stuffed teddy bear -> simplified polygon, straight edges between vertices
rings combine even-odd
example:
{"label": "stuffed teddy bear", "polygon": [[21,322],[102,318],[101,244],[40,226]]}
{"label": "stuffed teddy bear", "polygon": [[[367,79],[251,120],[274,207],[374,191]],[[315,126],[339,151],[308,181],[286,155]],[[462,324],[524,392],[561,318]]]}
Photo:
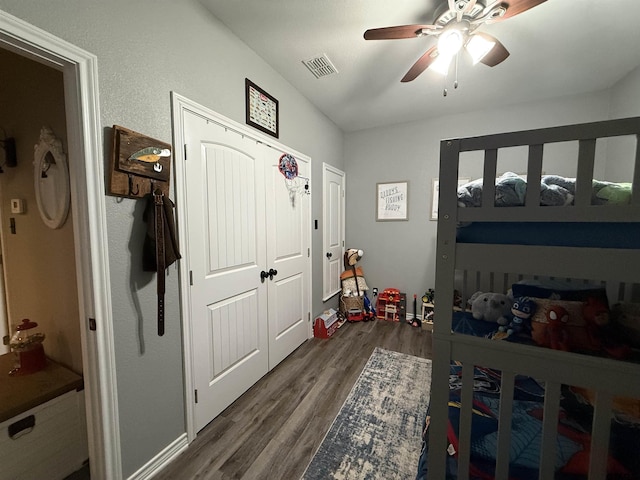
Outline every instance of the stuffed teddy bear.
{"label": "stuffed teddy bear", "polygon": [[530,335],[531,331],[531,319],[536,309],[536,305],[535,301],[528,297],[518,297],[515,300],[511,309],[513,316],[508,325],[499,327],[499,331],[506,332],[508,336],[521,333]]}
{"label": "stuffed teddy bear", "polygon": [[473,318],[478,320],[482,320],[503,325],[509,324],[509,317],[513,302],[511,298],[505,294],[476,292],[472,295],[468,301],[470,305]]}

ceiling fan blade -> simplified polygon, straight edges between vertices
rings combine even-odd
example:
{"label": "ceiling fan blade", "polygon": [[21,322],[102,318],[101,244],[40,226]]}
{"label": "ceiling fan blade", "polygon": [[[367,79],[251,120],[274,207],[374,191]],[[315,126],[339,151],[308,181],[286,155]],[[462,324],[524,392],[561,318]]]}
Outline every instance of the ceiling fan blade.
{"label": "ceiling fan blade", "polygon": [[505,60],[510,54],[508,50],[504,46],[497,38],[483,32],[478,32],[474,34],[480,36],[488,41],[495,42],[494,47],[479,61],[488,66],[492,67],[497,65]]}
{"label": "ceiling fan blade", "polygon": [[506,13],[501,17],[495,18],[494,21],[501,21],[515,16],[539,5],[545,2],[547,0],[510,0],[502,3],[507,7]]}
{"label": "ceiling fan blade", "polygon": [[364,40],[377,40],[398,39],[413,38],[422,36],[422,29],[431,30],[437,30],[441,28],[433,25],[406,25],[402,26],[398,26],[369,29],[364,34]]}
{"label": "ceiling fan blade", "polygon": [[401,82],[408,82],[413,80],[419,76],[422,72],[426,70],[429,66],[437,57],[437,46],[433,46],[422,55],[414,64],[401,80]]}

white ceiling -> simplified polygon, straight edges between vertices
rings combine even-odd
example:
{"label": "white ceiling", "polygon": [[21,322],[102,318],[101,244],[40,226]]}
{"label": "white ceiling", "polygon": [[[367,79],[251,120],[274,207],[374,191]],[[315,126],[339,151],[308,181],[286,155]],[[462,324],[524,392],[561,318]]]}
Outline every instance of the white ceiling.
{"label": "white ceiling", "polygon": [[[454,91],[450,79],[446,98],[442,94],[444,83],[442,77],[428,70],[412,82],[403,83],[399,81],[418,58],[436,42],[430,37],[398,40],[364,41],[363,32],[371,28],[411,24],[432,24],[434,10],[445,0],[285,0],[200,0],[213,14],[344,131],[352,131],[495,106],[602,90],[611,86],[640,64],[640,27],[637,16],[637,0],[550,0],[515,17],[478,29],[497,37],[512,54],[503,63],[491,68],[481,64],[472,67],[467,57],[461,57],[459,64],[459,88]],[[317,79],[301,62],[325,53],[338,70],[338,74]]]}

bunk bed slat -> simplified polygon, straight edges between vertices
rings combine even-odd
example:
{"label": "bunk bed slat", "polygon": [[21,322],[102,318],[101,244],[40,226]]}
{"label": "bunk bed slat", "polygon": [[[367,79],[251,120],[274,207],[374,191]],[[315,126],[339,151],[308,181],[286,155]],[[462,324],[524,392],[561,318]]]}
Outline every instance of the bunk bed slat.
{"label": "bunk bed slat", "polygon": [[497,150],[495,149],[485,150],[483,179],[482,207],[490,209],[495,207],[495,181],[497,165]]}
{"label": "bunk bed slat", "polygon": [[[539,185],[542,173],[543,151],[543,145],[538,144],[529,146],[527,177],[528,185]],[[527,187],[526,191],[525,204],[527,208],[532,208],[539,207],[540,203],[540,189]]]}
{"label": "bunk bed slat", "polygon": [[498,442],[497,447],[495,478],[508,478],[509,468],[512,420],[512,413],[514,393],[514,373],[506,371],[502,371],[499,416]]}
{"label": "bunk bed slat", "polygon": [[459,139],[461,152],[510,147],[537,144],[553,143],[596,138],[605,138],[614,136],[635,135],[640,131],[640,117],[628,118],[546,128],[507,133],[489,135]]}
{"label": "bunk bed slat", "polygon": [[[640,365],[604,358],[575,354],[534,346],[519,344],[515,353],[513,343],[485,339],[463,334],[448,333],[452,358],[462,362],[468,362],[498,370],[516,370],[518,374],[532,377],[541,380],[562,383],[571,378],[571,384],[597,391],[605,391],[615,395],[620,395],[640,399]],[[434,341],[442,340],[442,336],[435,335]]]}
{"label": "bunk bed slat", "polygon": [[596,143],[596,139],[589,139],[579,141],[578,163],[576,179],[576,188],[574,204],[578,206],[587,206],[591,205],[592,181],[593,177]]}
{"label": "bunk bed slat", "polygon": [[525,208],[521,206],[495,208],[490,210],[483,207],[472,207],[460,208],[457,215],[459,221],[463,223],[478,221],[487,222],[590,222],[598,221],[602,223],[615,222],[627,222],[640,220],[640,204],[614,206],[606,205],[594,205],[582,206],[578,205],[566,206],[542,206],[531,208]]}
{"label": "bunk bed slat", "polygon": [[483,271],[495,271],[498,258],[500,268],[507,272],[519,272],[523,274],[565,277],[584,279],[604,280],[609,279],[624,282],[633,282],[637,280],[640,269],[640,251],[629,249],[608,249],[536,246],[524,245],[458,244],[456,250],[456,268]]}
{"label": "bunk bed slat", "polygon": [[553,478],[555,470],[558,417],[561,392],[560,384],[556,382],[546,382],[545,387],[545,394],[543,420],[543,426],[541,452],[539,478],[541,480]]}
{"label": "bunk bed slat", "polygon": [[606,477],[609,452],[609,445],[611,421],[612,401],[612,395],[600,390],[597,394],[595,403],[592,430],[592,438],[590,454],[589,471],[589,480],[604,480]]}
{"label": "bunk bed slat", "polygon": [[469,471],[471,427],[473,404],[474,370],[474,365],[470,363],[463,363],[462,380],[460,422],[458,437],[459,438],[458,453],[458,463],[459,479],[468,478]]}

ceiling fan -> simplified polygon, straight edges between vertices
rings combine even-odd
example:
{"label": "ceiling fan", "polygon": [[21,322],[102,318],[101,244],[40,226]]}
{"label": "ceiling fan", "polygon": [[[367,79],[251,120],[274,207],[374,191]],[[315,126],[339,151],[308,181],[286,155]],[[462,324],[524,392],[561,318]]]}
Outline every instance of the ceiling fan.
{"label": "ceiling fan", "polygon": [[[369,29],[364,34],[365,40],[380,40],[414,38],[429,36],[438,37],[438,42],[424,53],[409,70],[400,82],[411,82],[429,67],[446,76],[453,59],[457,57],[458,52],[464,48],[471,57],[474,64],[480,62],[491,67],[500,64],[509,56],[509,51],[494,37],[486,33],[475,31],[482,25],[502,21],[515,16],[545,2],[547,0],[507,0],[503,1],[487,0],[448,0],[441,10],[436,12],[435,21],[430,25],[407,25]],[[457,89],[457,78],[454,85]]]}

